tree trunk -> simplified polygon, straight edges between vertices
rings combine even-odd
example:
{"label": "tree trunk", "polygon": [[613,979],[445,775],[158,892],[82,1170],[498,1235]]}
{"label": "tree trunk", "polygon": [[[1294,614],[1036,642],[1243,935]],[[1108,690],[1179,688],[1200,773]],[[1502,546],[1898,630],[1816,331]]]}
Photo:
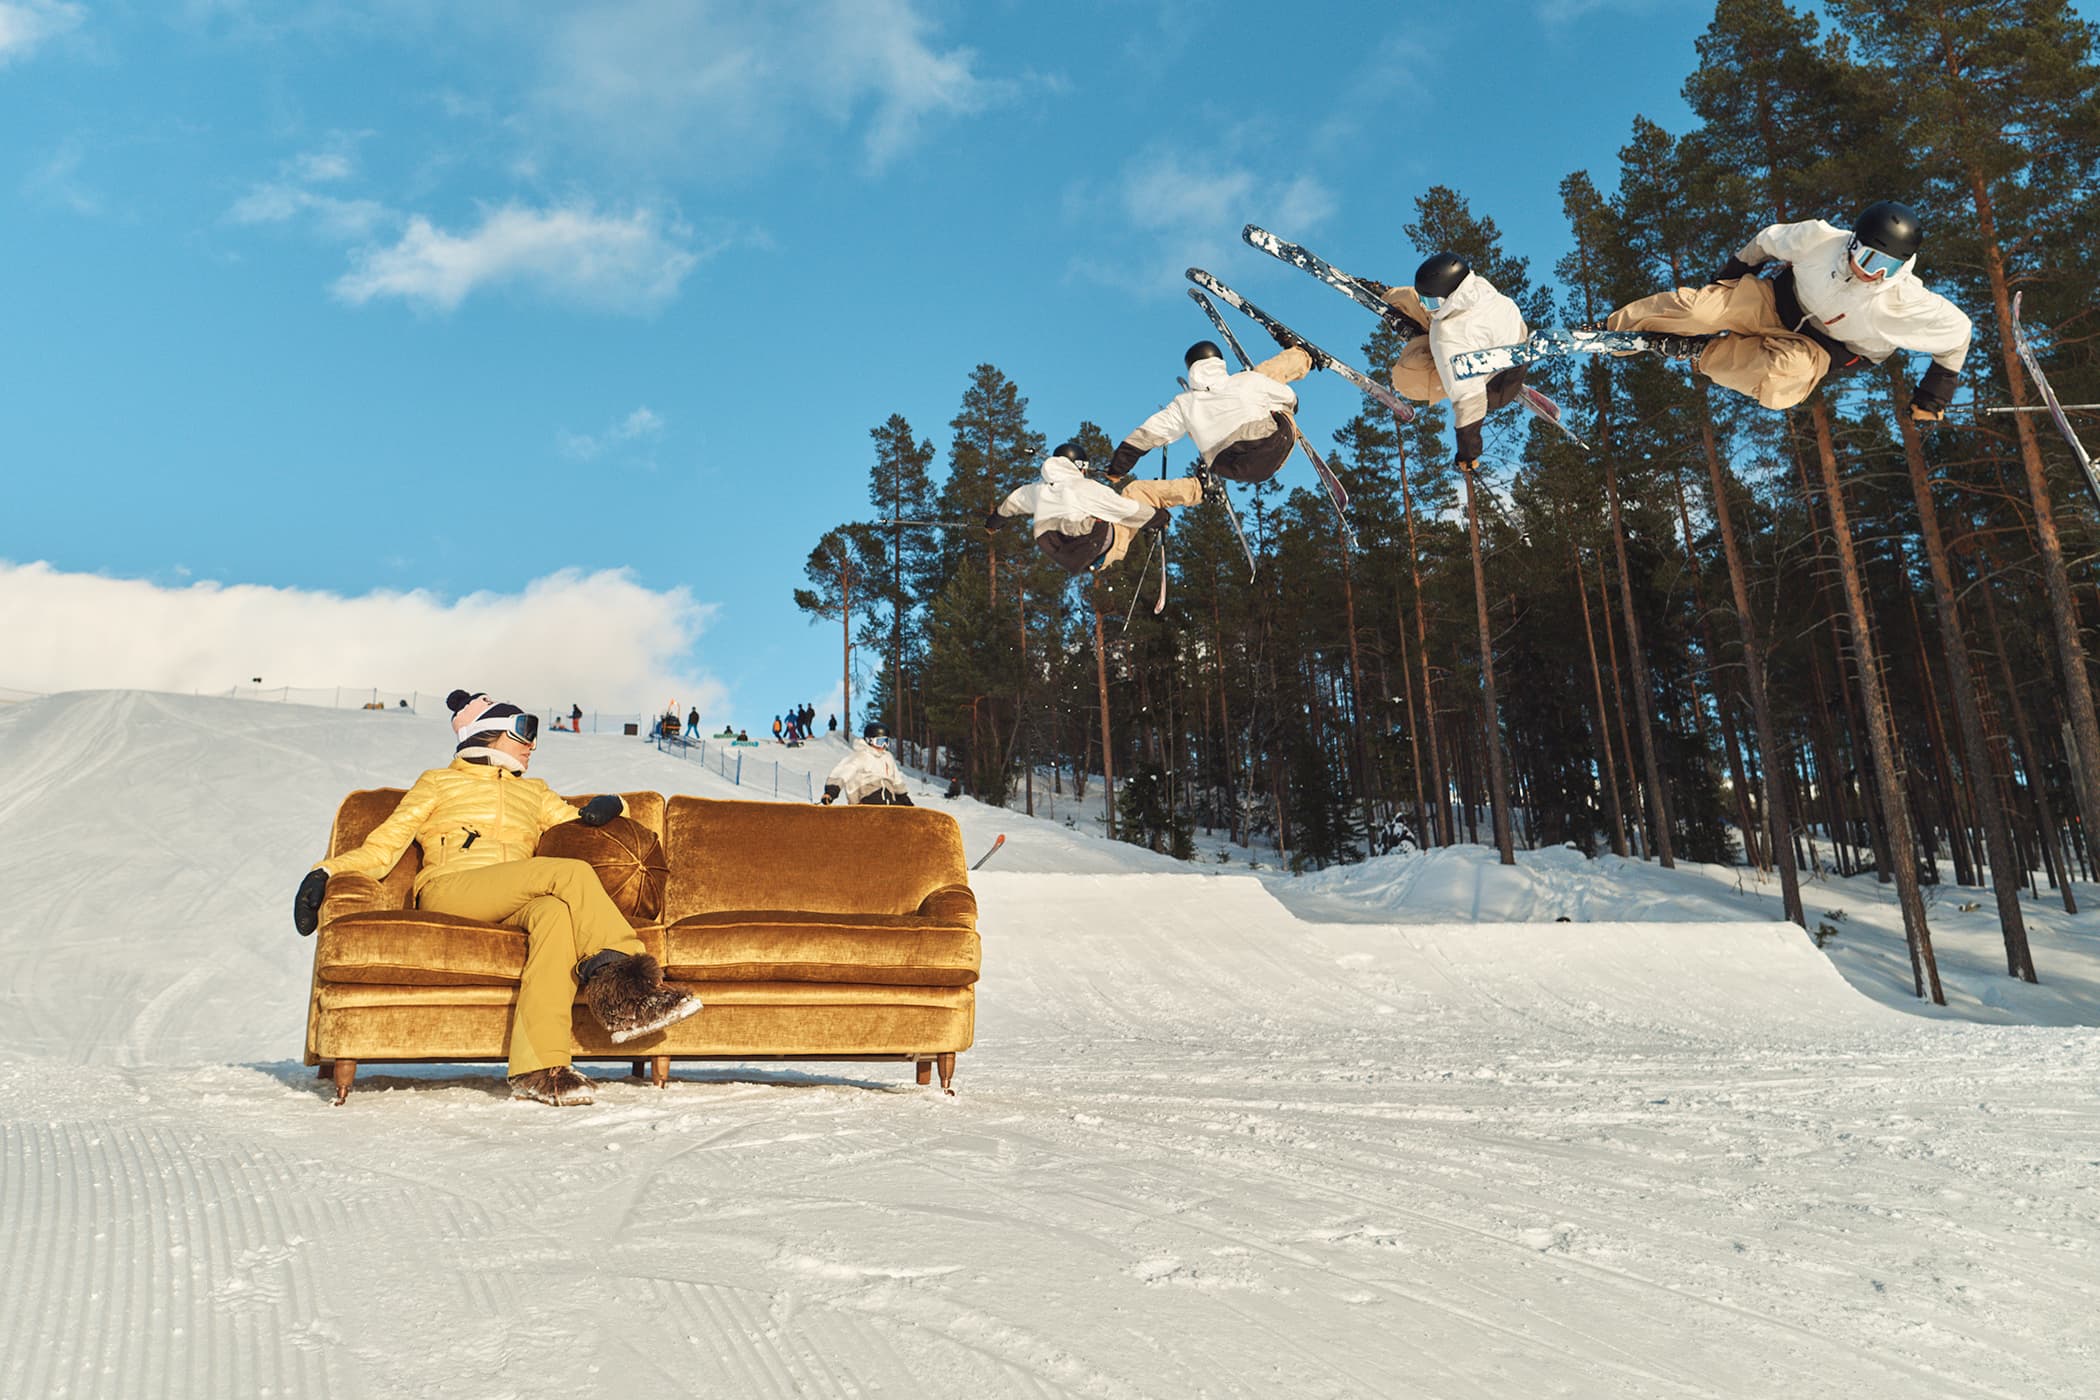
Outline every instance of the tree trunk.
{"label": "tree trunk", "polygon": [[1114,781],[1111,742],[1109,700],[1102,621],[1099,606],[1099,576],[1090,576],[1088,584],[1093,620],[1093,640],[1097,668],[1106,833],[1110,840],[1115,840],[1115,820]]}
{"label": "tree trunk", "polygon": [[1433,830],[1424,833],[1424,839],[1438,846],[1451,844],[1455,836],[1450,823],[1449,800],[1439,745],[1424,604],[1415,518],[1409,484],[1404,436],[1396,419],[1396,448],[1400,489],[1408,536],[1410,566],[1414,595],[1417,647],[1424,683],[1424,733],[1430,757],[1432,790],[1437,798]]}
{"label": "tree trunk", "polygon": [[1613,675],[1613,696],[1620,737],[1620,752],[1627,756],[1627,791],[1641,845],[1640,858],[1646,860],[1655,850],[1647,809],[1643,803],[1639,781],[1632,771],[1633,753],[1621,677],[1614,622],[1611,615],[1612,604],[1601,551],[1597,563],[1600,592],[1600,605],[1607,645],[1607,655]]}
{"label": "tree trunk", "polygon": [[1608,449],[1604,449],[1605,471],[1611,528],[1621,584],[1620,595],[1624,625],[1628,638],[1628,651],[1642,753],[1652,815],[1656,855],[1662,868],[1674,869],[1671,818],[1654,739],[1649,681],[1640,629],[1634,607],[1615,463]]}
{"label": "tree trunk", "polygon": [[1833,444],[1827,403],[1820,393],[1811,402],[1810,412],[1847,604],[1852,625],[1858,683],[1897,892],[1912,962],[1916,994],[1943,1006],[1944,1002],[1917,876],[1916,848],[1912,838],[1893,728],[1869,626],[1870,622]]}
{"label": "tree trunk", "polygon": [[1497,695],[1492,652],[1492,642],[1480,540],[1474,466],[1466,463],[1462,470],[1465,484],[1485,706],[1484,727],[1490,775],[1490,801],[1494,836],[1502,865],[1515,865]]}
{"label": "tree trunk", "polygon": [[1596,708],[1598,737],[1604,762],[1605,788],[1613,854],[1623,858],[1628,855],[1626,826],[1619,796],[1619,777],[1610,734],[1610,720],[1605,701],[1591,615],[1587,603],[1587,592],[1580,565],[1580,558],[1571,535],[1570,548],[1574,561],[1574,574],[1585,632],[1585,639],[1592,677]]}

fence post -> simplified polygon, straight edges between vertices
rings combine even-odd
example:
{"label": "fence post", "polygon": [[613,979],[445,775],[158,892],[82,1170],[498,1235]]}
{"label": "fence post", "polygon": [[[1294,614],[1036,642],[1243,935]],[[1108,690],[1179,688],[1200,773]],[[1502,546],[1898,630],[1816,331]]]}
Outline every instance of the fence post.
{"label": "fence post", "polygon": [[741,771],[743,756],[740,752],[737,756],[737,760],[735,776],[733,780],[737,786],[741,786]]}

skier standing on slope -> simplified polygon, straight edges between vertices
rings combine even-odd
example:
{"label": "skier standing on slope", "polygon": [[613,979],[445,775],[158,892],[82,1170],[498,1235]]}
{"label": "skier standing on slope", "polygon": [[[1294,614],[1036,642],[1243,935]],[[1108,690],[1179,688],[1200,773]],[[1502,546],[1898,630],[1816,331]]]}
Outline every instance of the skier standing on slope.
{"label": "skier standing on slope", "polygon": [[1202,487],[1196,479],[1125,481],[1120,491],[1090,475],[1091,467],[1076,443],[1062,443],[1042,465],[1039,480],[1016,489],[984,519],[986,531],[996,531],[1004,517],[1026,515],[1032,517],[1034,545],[1069,574],[1103,570],[1122,560],[1138,530],[1165,530],[1171,508],[1193,505],[1202,500]]}
{"label": "skier standing on slope", "polygon": [[1117,447],[1106,472],[1112,479],[1128,476],[1146,453],[1188,436],[1194,444],[1201,463],[1198,480],[1206,474],[1237,482],[1258,483],[1271,479],[1287,459],[1295,441],[1296,393],[1288,387],[1316,367],[1311,352],[1301,345],[1291,345],[1249,370],[1229,373],[1222,348],[1205,339],[1185,351],[1186,389],[1135,429]]}
{"label": "skier standing on slope", "polygon": [[1464,351],[1508,345],[1521,341],[1530,333],[1515,302],[1472,268],[1467,258],[1452,252],[1438,252],[1419,265],[1412,287],[1369,286],[1425,334],[1412,336],[1388,372],[1393,389],[1404,398],[1429,404],[1448,397],[1453,405],[1456,459],[1461,468],[1470,468],[1482,455],[1482,424],[1488,414],[1513,402],[1524,385],[1526,371],[1519,366],[1488,377],[1462,377],[1453,370],[1452,355]]}
{"label": "skier standing on slope", "polygon": [[847,756],[838,763],[828,775],[820,802],[827,806],[842,799],[847,805],[879,805],[912,806],[901,771],[888,749],[889,738],[886,725],[881,720],[869,720],[864,727],[862,738],[852,744]]}
{"label": "skier standing on slope", "polygon": [[422,850],[422,866],[413,883],[418,908],[524,930],[528,944],[509,1039],[507,1075],[513,1096],[561,1106],[592,1103],[591,1083],[571,1067],[571,1005],[578,995],[616,1043],[654,1032],[702,1009],[698,998],[663,983],[661,971],[586,861],[533,855],[542,833],[569,820],[599,827],[621,813],[621,798],[603,794],[576,809],[541,781],[524,776],[536,743],[538,717],[459,689],[448,697],[457,743],[449,766],[424,772],[361,846],[318,863],[295,895],[294,922],[302,936],[315,932],[331,875],[358,874],[380,880],[415,842]]}
{"label": "skier standing on slope", "polygon": [[[1933,361],[1909,399],[1912,418],[1924,424],[1942,419],[1973,336],[1970,319],[1943,296],[1925,287],[1914,271],[1924,232],[1918,215],[1904,204],[1882,200],[1863,210],[1850,231],[1821,220],[1771,225],[1733,255],[1706,286],[1655,294],[1611,313],[1606,328],[1691,336],[1727,331],[1726,337],[1681,347],[1694,372],[1776,410],[1803,402],[1829,372],[1882,362],[1899,350],[1927,354]],[[1780,263],[1778,276],[1762,278],[1759,268]]]}

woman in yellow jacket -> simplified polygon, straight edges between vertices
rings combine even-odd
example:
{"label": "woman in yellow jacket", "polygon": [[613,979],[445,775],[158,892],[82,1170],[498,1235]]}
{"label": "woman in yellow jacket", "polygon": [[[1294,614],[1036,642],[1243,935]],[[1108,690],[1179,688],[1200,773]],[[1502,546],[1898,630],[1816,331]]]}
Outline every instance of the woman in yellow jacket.
{"label": "woman in yellow jacket", "polygon": [[414,841],[421,846],[424,861],[413,885],[418,908],[523,929],[528,945],[510,1037],[507,1075],[514,1096],[559,1105],[591,1103],[591,1084],[570,1065],[570,1008],[580,984],[584,1002],[616,1043],[651,1033],[702,1009],[698,998],[663,984],[661,972],[586,862],[533,855],[543,832],[572,819],[599,826],[621,812],[618,796],[596,796],[579,811],[539,780],[524,777],[537,738],[537,717],[479,694],[454,691],[448,698],[458,743],[450,766],[426,771],[360,847],[320,862],[303,880],[295,900],[294,925],[302,935],[313,933],[330,874],[355,873],[381,879]]}

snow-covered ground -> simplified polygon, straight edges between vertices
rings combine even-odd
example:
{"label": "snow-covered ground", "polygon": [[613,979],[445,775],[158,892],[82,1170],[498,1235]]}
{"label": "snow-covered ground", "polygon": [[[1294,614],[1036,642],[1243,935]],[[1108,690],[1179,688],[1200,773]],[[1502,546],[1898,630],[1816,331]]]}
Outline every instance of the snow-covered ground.
{"label": "snow-covered ground", "polygon": [[[2087,1396],[2100,1376],[2100,1038],[2094,1020],[2095,918],[2036,917],[2040,992],[1988,977],[1991,920],[1935,909],[1954,1007],[1929,1017],[1883,1003],[1895,942],[1871,881],[1812,885],[1810,908],[1849,911],[1827,953],[1720,870],[1675,873],[1548,852],[1502,872],[1472,851],[1387,860],[1304,879],[1209,874],[1047,822],[956,801],[971,850],[1010,838],[978,880],[986,948],[976,1048],[961,1058],[955,1099],[912,1086],[908,1066],[684,1067],[668,1091],[613,1080],[588,1110],[510,1103],[495,1067],[372,1068],[339,1110],[298,1061],[311,947],[289,929],[289,897],[347,789],[405,782],[450,748],[440,719],[132,693],[82,693],[0,707],[0,1396],[754,1396]],[[738,796],[721,778],[632,739],[548,736],[534,769],[563,790],[631,788]],[[821,775],[837,752],[821,744],[780,756]]]}

